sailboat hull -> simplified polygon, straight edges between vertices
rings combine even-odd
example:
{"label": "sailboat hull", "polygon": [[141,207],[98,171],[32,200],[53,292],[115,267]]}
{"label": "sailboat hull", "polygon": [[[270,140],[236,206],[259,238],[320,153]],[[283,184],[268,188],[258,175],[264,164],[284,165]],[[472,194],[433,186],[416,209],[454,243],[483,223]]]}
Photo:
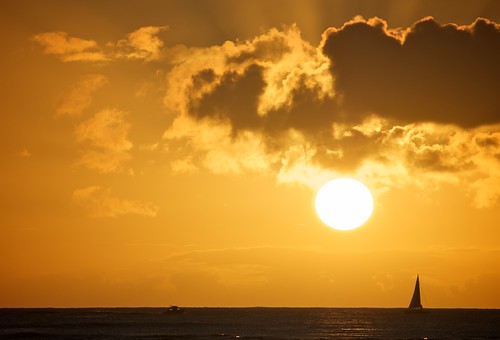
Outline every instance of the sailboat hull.
{"label": "sailboat hull", "polygon": [[425,314],[429,312],[429,310],[421,308],[408,308],[404,310],[405,313],[410,314]]}

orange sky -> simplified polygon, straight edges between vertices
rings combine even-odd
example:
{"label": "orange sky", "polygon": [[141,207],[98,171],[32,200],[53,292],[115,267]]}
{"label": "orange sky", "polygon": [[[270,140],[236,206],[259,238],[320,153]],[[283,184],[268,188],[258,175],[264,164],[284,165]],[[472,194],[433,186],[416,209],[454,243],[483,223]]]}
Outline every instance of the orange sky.
{"label": "orange sky", "polygon": [[[1,135],[0,307],[159,306],[260,306],[407,307],[417,272],[420,276],[424,306],[500,308],[500,107],[498,97],[500,90],[500,1],[39,1],[11,0],[0,3],[1,71]],[[373,192],[375,203],[374,215],[363,227],[349,232],[336,231],[322,224],[314,212],[314,193],[324,182],[341,175],[361,179]]]}

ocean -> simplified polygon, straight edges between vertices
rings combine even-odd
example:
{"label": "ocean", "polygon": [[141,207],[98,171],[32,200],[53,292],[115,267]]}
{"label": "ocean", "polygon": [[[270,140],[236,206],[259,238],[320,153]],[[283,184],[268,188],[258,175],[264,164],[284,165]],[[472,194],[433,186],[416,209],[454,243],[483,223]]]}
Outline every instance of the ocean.
{"label": "ocean", "polygon": [[403,309],[351,308],[186,308],[184,313],[166,313],[164,308],[78,308],[62,309],[58,308],[36,309],[0,309],[0,339],[354,339],[358,338],[373,339],[500,339],[500,309],[430,309],[425,314],[406,314]]}

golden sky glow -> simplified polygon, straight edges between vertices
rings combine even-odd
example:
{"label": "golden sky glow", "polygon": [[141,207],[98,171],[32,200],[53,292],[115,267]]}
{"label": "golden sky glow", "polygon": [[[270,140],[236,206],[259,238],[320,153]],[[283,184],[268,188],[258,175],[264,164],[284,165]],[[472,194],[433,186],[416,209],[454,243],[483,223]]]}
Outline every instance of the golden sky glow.
{"label": "golden sky glow", "polygon": [[[420,274],[424,307],[500,307],[500,159],[500,1],[280,1],[129,1],[1,1],[1,128],[0,307],[157,306],[329,306],[406,307],[410,299],[416,274]],[[364,227],[345,233],[326,227],[318,218],[313,205],[317,189],[334,177],[352,177],[365,183],[374,196],[375,211]]]}

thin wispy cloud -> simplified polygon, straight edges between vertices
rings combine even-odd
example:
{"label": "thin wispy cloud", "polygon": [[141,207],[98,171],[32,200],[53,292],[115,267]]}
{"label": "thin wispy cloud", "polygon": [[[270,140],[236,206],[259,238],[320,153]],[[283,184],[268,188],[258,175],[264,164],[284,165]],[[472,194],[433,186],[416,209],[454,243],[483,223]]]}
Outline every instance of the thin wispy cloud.
{"label": "thin wispy cloud", "polygon": [[71,36],[67,33],[61,31],[40,33],[32,37],[32,40],[42,46],[44,53],[56,56],[65,62],[110,62],[124,59],[129,60],[141,60],[147,62],[157,60],[163,57],[161,53],[165,43],[157,35],[168,28],[166,26],[148,26],[138,28],[138,29],[126,35],[126,37],[115,42],[108,42],[104,44],[100,44],[94,40],[89,40]]}
{"label": "thin wispy cloud", "polygon": [[102,188],[98,186],[91,186],[84,188],[75,190],[72,195],[73,202],[87,213],[90,217],[97,218],[103,218],[105,217],[114,218],[119,216],[133,214],[148,217],[156,217],[159,210],[159,207],[152,203],[148,202],[142,202],[138,200],[133,200],[121,198],[114,196],[109,188]]}
{"label": "thin wispy cloud", "polygon": [[[159,33],[166,30],[167,26],[145,26],[147,27],[142,27],[127,35],[125,39],[119,40],[116,45],[116,51],[114,55],[115,58],[120,58],[149,61],[157,60],[161,58],[161,53],[164,43],[158,36]],[[113,43],[108,45],[113,46]]]}
{"label": "thin wispy cloud", "polygon": [[132,158],[130,151],[133,147],[133,143],[128,139],[128,135],[131,125],[126,120],[126,113],[116,109],[104,109],[96,113],[89,119],[80,123],[76,128],[74,133],[77,142],[87,145],[77,163],[100,172],[109,173],[123,171],[123,164]]}
{"label": "thin wispy cloud", "polygon": [[85,61],[96,62],[107,61],[108,58],[99,47],[96,41],[92,40],[88,40],[70,36],[65,32],[55,31],[57,32],[48,32],[35,35],[32,39],[44,48],[44,53],[54,55],[56,56],[65,62]]}
{"label": "thin wispy cloud", "polygon": [[56,109],[55,115],[60,116],[79,117],[87,107],[91,106],[93,93],[106,84],[108,80],[106,77],[100,74],[90,74],[82,77],[79,81],[74,84],[68,92],[63,95],[60,103]]}

